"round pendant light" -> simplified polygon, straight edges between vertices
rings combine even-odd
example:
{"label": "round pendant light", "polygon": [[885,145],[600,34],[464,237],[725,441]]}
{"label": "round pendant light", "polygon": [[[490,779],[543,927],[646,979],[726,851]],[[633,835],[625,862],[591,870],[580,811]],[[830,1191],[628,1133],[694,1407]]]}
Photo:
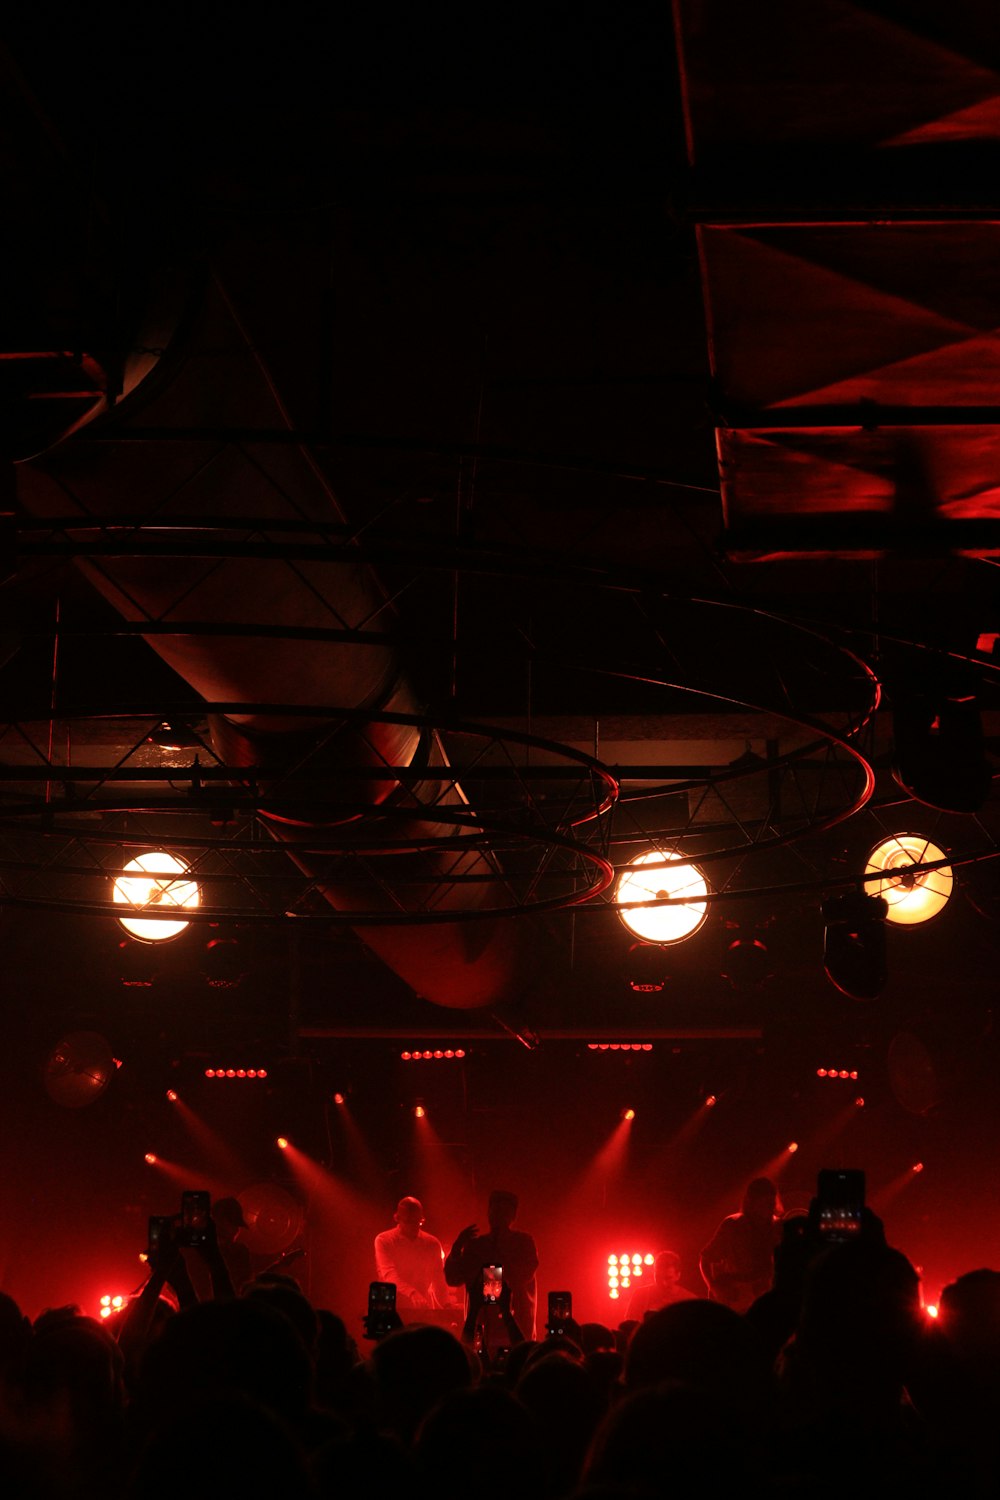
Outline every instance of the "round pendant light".
{"label": "round pendant light", "polygon": [[901,833],[885,839],[870,854],[865,871],[865,875],[884,874],[883,880],[866,882],[865,889],[870,894],[884,897],[888,907],[886,920],[896,925],[913,926],[931,919],[941,911],[949,899],[953,885],[953,875],[950,866],[925,871],[912,869],[916,865],[933,862],[946,858],[944,851],[921,835]]}

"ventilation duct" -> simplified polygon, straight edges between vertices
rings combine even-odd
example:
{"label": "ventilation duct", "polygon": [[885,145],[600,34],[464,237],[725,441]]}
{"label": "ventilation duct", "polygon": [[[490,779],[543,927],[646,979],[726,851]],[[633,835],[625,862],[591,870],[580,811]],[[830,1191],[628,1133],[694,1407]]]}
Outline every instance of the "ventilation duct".
{"label": "ventilation duct", "polygon": [[[412,724],[389,723],[366,714],[416,715],[419,706],[390,645],[358,640],[303,639],[301,632],[332,629],[345,635],[385,622],[388,604],[373,574],[363,562],[278,560],[256,557],[137,556],[133,554],[79,563],[101,595],[129,622],[199,621],[209,628],[197,634],[147,636],[148,644],[208,703],[258,705],[210,719],[213,747],[225,763],[260,768],[265,789],[269,773],[296,763],[296,797],[308,786],[311,808],[287,807],[278,794],[264,807],[273,831],[306,874],[315,873],[307,852],[310,831],[344,818],[344,800],[364,795],[370,808],[406,798],[396,779],[377,776],[378,767],[433,764],[441,748]],[[310,453],[294,444],[253,444],[253,428],[291,428],[289,417],[220,280],[214,281],[186,333],[182,358],[159,372],[151,395],[140,391],[96,440],[65,444],[20,471],[19,503],[36,516],[66,515],[68,502],[90,524],[143,514],[147,526],[204,516],[209,551],[213,520],[252,518],[255,535],[276,543],[289,538],[282,524],[340,525],[344,519],[324,475]],[[523,997],[543,976],[524,923],[470,918],[428,926],[367,926],[364,941],[419,995],[443,1007],[472,1008]],[[421,880],[436,879],[435,910],[468,911],[473,901],[487,905],[497,872],[482,853],[434,852],[421,852]],[[128,441],[128,429],[140,422],[144,428],[206,432],[204,440]],[[348,911],[354,898],[348,890],[323,886],[325,898]],[[226,636],[225,626],[251,623],[264,629],[262,636]],[[238,444],[212,435],[235,428],[248,435]],[[399,910],[399,897],[385,895],[386,916]],[[481,879],[460,885],[455,876],[471,874]],[[372,774],[365,781],[351,778],[359,768]]]}

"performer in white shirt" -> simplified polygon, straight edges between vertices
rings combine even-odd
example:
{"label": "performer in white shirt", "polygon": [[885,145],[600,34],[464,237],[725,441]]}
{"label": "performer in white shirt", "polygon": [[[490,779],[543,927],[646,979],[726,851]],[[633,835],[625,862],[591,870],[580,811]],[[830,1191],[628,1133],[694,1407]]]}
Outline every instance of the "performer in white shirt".
{"label": "performer in white shirt", "polygon": [[394,1216],[396,1228],[382,1232],[375,1237],[374,1245],[377,1280],[395,1283],[397,1290],[397,1309],[412,1310],[448,1307],[452,1301],[443,1274],[444,1251],[439,1240],[423,1230],[424,1212],[421,1202],[413,1197],[404,1197],[399,1201]]}

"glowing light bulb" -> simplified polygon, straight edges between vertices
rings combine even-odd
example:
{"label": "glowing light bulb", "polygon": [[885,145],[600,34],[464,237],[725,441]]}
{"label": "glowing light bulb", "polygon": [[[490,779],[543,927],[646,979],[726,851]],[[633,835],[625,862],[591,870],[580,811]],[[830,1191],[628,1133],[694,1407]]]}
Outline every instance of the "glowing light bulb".
{"label": "glowing light bulb", "polygon": [[151,1165],[156,1163],[158,1159],[156,1155],[151,1152],[146,1152],[144,1159],[146,1163]]}
{"label": "glowing light bulb", "polygon": [[708,884],[697,867],[684,861],[677,850],[650,850],[630,861],[619,877],[615,890],[615,901],[619,904],[639,901],[684,897],[683,904],[655,907],[638,907],[628,910],[619,910],[619,917],[630,932],[643,941],[664,945],[681,941],[693,935],[704,923],[707,913]]}
{"label": "glowing light bulb", "polygon": [[153,943],[176,937],[190,925],[188,921],[169,914],[195,909],[200,905],[201,895],[198,882],[176,878],[188,874],[189,867],[186,861],[164,851],[152,851],[140,855],[126,864],[122,873],[114,881],[112,894],[115,905],[129,907],[135,915],[118,915],[119,924],[132,936],[141,941]]}
{"label": "glowing light bulb", "polygon": [[416,1118],[421,1119],[425,1117],[426,1113],[424,1106],[417,1104],[414,1109],[414,1114]]}
{"label": "glowing light bulb", "polygon": [[166,1092],[166,1097],[169,1102],[177,1102],[178,1098],[177,1092],[171,1089]]}
{"label": "glowing light bulb", "polygon": [[635,1116],[635,1110],[631,1108],[627,1108],[623,1110],[621,1118],[627,1122],[634,1120]]}
{"label": "glowing light bulb", "polygon": [[286,1150],[290,1144],[288,1139],[283,1136],[276,1137],[276,1144],[280,1150]]}
{"label": "glowing light bulb", "polygon": [[788,1154],[794,1154],[799,1149],[798,1142],[793,1141],[788,1144],[787,1149]]}
{"label": "glowing light bulb", "polygon": [[896,925],[911,926],[927,921],[938,914],[946,904],[952,892],[953,876],[950,866],[946,865],[934,870],[913,872],[913,866],[945,859],[945,853],[941,848],[919,835],[903,833],[886,839],[872,851],[865,869],[865,875],[884,874],[884,879],[865,883],[866,893],[884,897],[888,907],[886,920]]}

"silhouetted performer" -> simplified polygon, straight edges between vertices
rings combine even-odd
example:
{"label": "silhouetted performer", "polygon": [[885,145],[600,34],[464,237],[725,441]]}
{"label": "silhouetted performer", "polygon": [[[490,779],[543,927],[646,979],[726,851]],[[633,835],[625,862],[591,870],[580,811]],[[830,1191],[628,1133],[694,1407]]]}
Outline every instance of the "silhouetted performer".
{"label": "silhouetted performer", "polygon": [[518,1198],[511,1192],[495,1191],[490,1195],[488,1207],[489,1232],[481,1235],[474,1224],[463,1229],[457,1237],[445,1261],[444,1274],[448,1286],[465,1286],[467,1295],[467,1313],[462,1337],[467,1341],[473,1341],[480,1312],[483,1308],[483,1267],[501,1266],[505,1310],[523,1339],[533,1339],[535,1335],[535,1314],[537,1251],[531,1235],[512,1228],[518,1208]]}
{"label": "silhouetted performer", "polygon": [[712,1239],[701,1252],[700,1268],[712,1300],[723,1303],[738,1312],[745,1312],[757,1297],[769,1289],[772,1283],[774,1250],[780,1236],[780,1225],[776,1216],[777,1190],[769,1178],[757,1178],[749,1184],[744,1195],[741,1212],[724,1218]]}

